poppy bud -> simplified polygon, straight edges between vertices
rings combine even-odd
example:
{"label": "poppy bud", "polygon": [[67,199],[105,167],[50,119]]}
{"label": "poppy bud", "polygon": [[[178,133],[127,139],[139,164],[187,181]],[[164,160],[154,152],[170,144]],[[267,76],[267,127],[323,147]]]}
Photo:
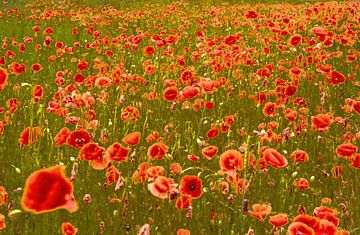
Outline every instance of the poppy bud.
{"label": "poppy bud", "polygon": [[92,200],[90,194],[85,194],[83,198],[84,203],[86,204],[90,204]]}

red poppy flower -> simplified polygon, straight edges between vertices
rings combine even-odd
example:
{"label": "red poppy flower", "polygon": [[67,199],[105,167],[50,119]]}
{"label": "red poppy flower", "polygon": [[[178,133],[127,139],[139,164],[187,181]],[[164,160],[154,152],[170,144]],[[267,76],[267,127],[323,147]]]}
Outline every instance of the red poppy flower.
{"label": "red poppy flower", "polygon": [[6,228],[5,217],[4,215],[0,213],[0,230],[2,230]]}
{"label": "red poppy flower", "polygon": [[297,90],[297,86],[286,86],[285,91],[285,95],[289,97],[293,96],[295,95]]}
{"label": "red poppy flower", "polygon": [[78,229],[73,226],[70,222],[65,222],[63,223],[62,224],[62,234],[65,235],[74,235],[76,234]]}
{"label": "red poppy flower", "polygon": [[256,203],[258,204],[253,204],[252,209],[254,210],[249,210],[248,212],[254,217],[261,221],[262,221],[270,214],[272,209],[270,205],[271,204],[260,204]]}
{"label": "red poppy flower", "polygon": [[110,185],[116,182],[117,182],[120,177],[120,173],[116,167],[112,165],[113,166],[108,167],[106,170],[106,176],[108,185]]}
{"label": "red poppy flower", "polygon": [[188,70],[184,70],[182,73],[180,78],[179,81],[182,85],[188,85],[192,84],[193,80],[194,82],[195,76],[192,71]]}
{"label": "red poppy flower", "polygon": [[0,186],[0,208],[3,205],[7,205],[8,201],[8,194],[6,190],[3,186]]}
{"label": "red poppy flower", "polygon": [[292,35],[289,39],[288,44],[292,47],[297,47],[302,41],[302,36],[299,34],[294,34],[296,35]]}
{"label": "red poppy flower", "polygon": [[33,143],[38,141],[38,137],[40,136],[44,136],[44,134],[39,127],[27,127],[26,129],[21,132],[20,137],[18,140],[21,145],[24,146],[28,146],[32,144]]}
{"label": "red poppy flower", "polygon": [[321,207],[316,207],[313,212],[315,216],[321,219],[326,219],[326,217],[331,216],[336,216],[338,214],[337,210],[329,208],[325,206],[319,206]]}
{"label": "red poppy flower", "polygon": [[21,74],[26,72],[26,65],[24,64],[20,64],[16,62],[14,62],[8,66],[8,68],[9,72],[17,76],[21,75]]}
{"label": "red poppy flower", "polygon": [[241,153],[236,150],[234,150],[230,149],[221,154],[219,162],[220,166],[220,172],[232,175],[233,174],[237,171],[235,170],[242,170],[244,167],[244,157]]}
{"label": "red poppy flower", "polygon": [[41,65],[37,63],[35,64],[33,64],[32,67],[33,72],[36,73],[42,70],[43,69]]}
{"label": "red poppy flower", "polygon": [[141,134],[140,132],[132,132],[134,133],[130,133],[123,138],[122,141],[123,142],[128,145],[133,146],[135,146],[140,142]]}
{"label": "red poppy flower", "polygon": [[299,222],[306,225],[311,228],[314,232],[318,232],[316,231],[320,230],[321,226],[319,219],[315,217],[306,214],[302,214],[297,216],[293,219],[293,222]]}
{"label": "red poppy flower", "polygon": [[293,121],[297,118],[297,114],[298,115],[296,110],[286,109],[285,112],[285,118],[291,121]]}
{"label": "red poppy flower", "polygon": [[192,200],[191,196],[190,196],[186,194],[181,194],[180,197],[178,197],[176,201],[175,206],[178,210],[181,210],[189,208],[191,206]]}
{"label": "red poppy flower", "polygon": [[318,26],[315,27],[311,29],[313,30],[311,30],[313,34],[317,35],[315,36],[324,37],[325,39],[326,33],[326,32],[322,27]]}
{"label": "red poppy flower", "polygon": [[80,129],[81,130],[77,130],[73,131],[68,135],[67,142],[69,145],[75,148],[80,148],[91,141],[91,139],[92,139],[90,135],[86,130]]}
{"label": "red poppy flower", "polygon": [[218,136],[219,132],[219,129],[215,126],[217,125],[212,124],[210,129],[208,130],[206,134],[209,139],[216,138],[214,137]]}
{"label": "red poppy flower", "polygon": [[51,211],[62,208],[66,209],[70,212],[75,212],[77,209],[77,204],[74,198],[73,193],[73,186],[71,182],[66,178],[65,173],[65,167],[61,166],[57,166],[47,169],[42,169],[37,171],[33,173],[27,178],[23,194],[21,199],[21,203],[24,209],[37,214]]}
{"label": "red poppy flower", "polygon": [[33,96],[36,97],[42,97],[43,95],[43,89],[40,85],[36,85],[33,90]]}
{"label": "red poppy flower", "polygon": [[258,15],[255,11],[251,10],[250,10],[246,12],[245,17],[248,19],[255,19],[259,16]]}
{"label": "red poppy flower", "polygon": [[147,178],[147,169],[152,166],[146,162],[141,162],[138,167],[135,171],[132,176],[133,183],[136,184],[145,182]]}
{"label": "red poppy flower", "polygon": [[357,146],[356,146],[351,143],[340,144],[336,149],[336,153],[341,157],[350,157],[357,152],[358,149]]}
{"label": "red poppy flower", "polygon": [[288,216],[285,214],[276,214],[278,215],[271,216],[269,219],[269,223],[273,225],[275,227],[281,227],[287,224],[288,222]]}
{"label": "red poppy flower", "polygon": [[[352,107],[356,112],[356,113],[360,115],[360,101],[355,101],[352,103]],[[1,81],[0,83],[1,85]]]}
{"label": "red poppy flower", "polygon": [[331,74],[331,76],[326,78],[329,83],[333,85],[335,85],[345,82],[346,79],[344,75],[339,72],[335,71],[332,71]]}
{"label": "red poppy flower", "polygon": [[181,174],[182,170],[182,168],[180,164],[178,163],[171,163],[170,166],[170,170],[172,174],[177,175]]}
{"label": "red poppy flower", "polygon": [[128,106],[122,111],[121,115],[121,119],[124,121],[129,122],[133,122],[137,121],[139,116],[139,112],[138,109],[132,106]]}
{"label": "red poppy flower", "polygon": [[288,231],[289,235],[300,235],[298,234],[305,235],[315,235],[314,230],[312,228],[305,224],[300,222],[294,222],[288,227]]}
{"label": "red poppy flower", "polygon": [[99,77],[97,77],[94,84],[96,85],[94,86],[101,87],[107,87],[111,86],[112,82],[111,78],[103,76]]}
{"label": "red poppy flower", "polygon": [[8,75],[7,70],[6,70],[2,68],[0,68],[0,91],[7,85]]}
{"label": "red poppy flower", "polygon": [[174,184],[173,179],[171,178],[167,178],[163,176],[158,176],[155,180],[155,182],[153,183],[148,184],[148,188],[151,193],[155,196],[163,199],[166,198],[167,198],[168,192],[175,188],[176,188],[177,184]]}
{"label": "red poppy flower", "polygon": [[129,152],[131,151],[131,148],[127,148],[122,146],[120,143],[116,142],[107,148],[104,154],[105,159],[106,158],[108,158],[111,160],[120,162],[125,161],[127,160]]}
{"label": "red poppy flower", "polygon": [[314,128],[320,131],[326,131],[330,128],[329,127],[334,121],[333,117],[329,114],[319,114],[316,116],[312,116],[311,119],[312,123]]}
{"label": "red poppy flower", "polygon": [[98,144],[94,143],[86,143],[80,150],[78,156],[80,160],[87,160],[92,167],[97,170],[101,170],[107,167],[110,162],[111,159],[108,158],[103,156],[103,154],[105,150],[103,147],[99,147]]}
{"label": "red poppy flower", "polygon": [[145,68],[145,74],[151,75],[152,73],[153,75],[156,69],[156,67],[155,66],[150,64],[151,65],[146,65]]}
{"label": "red poppy flower", "polygon": [[293,185],[297,187],[298,189],[302,190],[306,189],[310,189],[309,183],[308,180],[307,180],[304,178],[299,178],[301,179],[297,182],[298,181],[294,181]]}
{"label": "red poppy flower", "polygon": [[218,151],[218,148],[215,146],[211,146],[213,145],[205,147],[201,151],[202,155],[208,160],[209,160],[213,159],[216,155]]}
{"label": "red poppy flower", "polygon": [[269,117],[273,117],[276,111],[276,109],[277,109],[275,104],[271,102],[267,102],[264,107],[262,111],[265,116]]}
{"label": "red poppy flower", "polygon": [[74,75],[73,81],[78,84],[83,84],[83,83],[85,79],[84,75],[83,75],[79,73],[78,73]]}
{"label": "red poppy flower", "polygon": [[163,143],[159,142],[161,143],[156,143],[152,145],[148,148],[147,154],[150,160],[159,159],[159,160],[163,158],[166,154],[168,150],[168,146],[167,146]]}
{"label": "red poppy flower", "polygon": [[163,99],[169,102],[172,102],[176,100],[178,93],[178,89],[175,87],[169,87],[165,89],[163,93]]}
{"label": "red poppy flower", "polygon": [[[329,222],[336,227],[338,227],[340,220],[335,216],[337,212],[337,211],[332,210],[329,208],[322,206],[319,207],[314,209],[314,213],[319,219],[320,217],[320,222],[323,226],[323,221],[325,220]],[[323,210],[324,211],[319,211],[321,210]],[[316,211],[317,209],[318,211]]]}
{"label": "red poppy flower", "polygon": [[164,174],[165,170],[162,166],[153,166],[149,167],[146,171],[147,175],[149,179],[155,179],[159,176],[162,176]]}
{"label": "red poppy flower", "polygon": [[229,35],[224,38],[224,43],[227,45],[234,45],[232,44],[236,43],[236,39],[235,36],[231,35]]}
{"label": "red poppy flower", "polygon": [[83,60],[81,60],[78,64],[77,66],[79,71],[82,71],[87,69],[88,65],[88,63]]}
{"label": "red poppy flower", "polygon": [[201,90],[197,87],[193,86],[189,86],[185,87],[180,93],[181,95],[181,99],[191,99],[199,95],[200,91]]}
{"label": "red poppy flower", "polygon": [[266,163],[267,164],[271,165],[274,168],[281,168],[286,167],[288,163],[286,158],[274,149],[270,148],[267,148],[263,153]]}
{"label": "red poppy flower", "polygon": [[309,157],[308,153],[302,150],[296,150],[290,154],[290,159],[291,159],[296,162],[307,162],[309,161]]}
{"label": "red poppy flower", "polygon": [[190,230],[184,229],[178,229],[177,231],[177,235],[190,235]]}
{"label": "red poppy flower", "polygon": [[179,185],[179,190],[181,194],[185,194],[190,195],[192,199],[196,199],[201,197],[202,193],[202,181],[199,177],[191,175],[187,175],[183,177],[182,178]]}
{"label": "red poppy flower", "polygon": [[200,162],[200,157],[197,156],[193,154],[189,154],[187,157],[188,160],[195,162]]}
{"label": "red poppy flower", "polygon": [[332,235],[336,235],[338,230],[336,225],[330,221],[329,221],[325,219],[322,219],[320,220],[321,228],[316,234],[321,234]]}
{"label": "red poppy flower", "polygon": [[351,167],[360,169],[360,154],[356,154],[355,156],[350,159],[352,163],[348,165]]}
{"label": "red poppy flower", "polygon": [[56,142],[56,147],[59,147],[66,143],[69,133],[70,133],[68,128],[67,127],[63,127],[56,135],[54,138],[55,144]]}
{"label": "red poppy flower", "polygon": [[146,139],[147,143],[148,143],[152,142],[158,138],[159,134],[157,131],[155,131],[153,132],[146,137]]}
{"label": "red poppy flower", "polygon": [[143,53],[145,55],[151,55],[155,53],[155,48],[152,46],[148,46],[144,48]]}

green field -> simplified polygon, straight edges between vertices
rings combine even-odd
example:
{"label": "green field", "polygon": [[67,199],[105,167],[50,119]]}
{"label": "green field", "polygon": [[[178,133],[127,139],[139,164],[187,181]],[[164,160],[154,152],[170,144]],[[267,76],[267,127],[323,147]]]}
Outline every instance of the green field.
{"label": "green field", "polygon": [[[61,224],[69,221],[77,230],[77,234],[138,234],[143,225],[150,224],[151,234],[182,234],[179,229],[189,230],[191,234],[266,234],[360,234],[359,182],[360,178],[360,106],[359,43],[360,3],[356,1],[231,1],[206,0],[188,1],[104,1],[10,1],[0,4],[0,145],[0,234],[65,234]],[[30,187],[29,175],[59,165],[65,166],[66,176],[52,175],[41,177]],[[71,190],[78,205],[77,211],[66,210],[63,201],[69,202],[68,185],[74,186]],[[285,214],[288,222],[276,228],[271,222],[279,214]],[[123,138],[134,132],[140,132],[140,140],[133,144]],[[201,181],[201,185],[184,181],[189,175]],[[59,131],[68,130],[60,142]],[[83,131],[80,137],[74,137],[79,130]],[[192,202],[190,207],[185,203],[186,198]],[[24,201],[39,208],[24,205]],[[202,195],[194,196],[197,189]]]}

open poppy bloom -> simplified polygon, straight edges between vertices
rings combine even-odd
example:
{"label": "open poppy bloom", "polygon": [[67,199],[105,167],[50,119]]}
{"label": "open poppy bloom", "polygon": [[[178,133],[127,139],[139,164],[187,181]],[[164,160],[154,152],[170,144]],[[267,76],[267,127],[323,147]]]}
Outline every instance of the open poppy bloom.
{"label": "open poppy bloom", "polygon": [[357,154],[353,157],[349,160],[351,160],[351,164],[348,165],[351,167],[360,169],[360,153],[359,153]]}
{"label": "open poppy bloom", "polygon": [[54,138],[55,144],[56,142],[56,147],[59,147],[66,143],[69,133],[70,133],[68,128],[64,127],[57,133],[57,134]]}
{"label": "open poppy bloom", "polygon": [[209,160],[213,159],[216,155],[218,151],[218,148],[215,146],[211,146],[213,145],[205,147],[201,151],[202,155],[208,160]]}
{"label": "open poppy bloom", "polygon": [[129,151],[130,153],[131,148],[124,147],[119,143],[116,142],[114,143],[106,149],[104,158],[107,158],[114,161],[121,162],[126,161],[128,157]]}
{"label": "open poppy bloom", "polygon": [[120,177],[120,173],[116,167],[112,165],[113,166],[108,167],[106,170],[106,176],[108,185],[110,185],[118,181]]}
{"label": "open poppy bloom", "polygon": [[268,164],[274,168],[281,168],[286,167],[288,163],[286,158],[274,149],[270,148],[267,148],[263,153],[263,155],[267,164]]}
{"label": "open poppy bloom", "polygon": [[6,70],[2,68],[0,68],[0,92],[7,84],[8,74]]}
{"label": "open poppy bloom", "polygon": [[3,214],[0,214],[0,230],[5,229],[6,228],[5,217]]}
{"label": "open poppy bloom", "polygon": [[172,102],[176,100],[178,94],[178,90],[177,87],[168,87],[164,90],[163,95],[163,99],[169,102]]}
{"label": "open poppy bloom", "polygon": [[351,143],[340,144],[336,149],[336,153],[341,157],[350,157],[357,152],[358,149],[357,146],[356,146]]}
{"label": "open poppy bloom", "polygon": [[130,133],[123,138],[122,141],[123,142],[126,144],[130,145],[131,146],[135,146],[140,142],[141,134],[140,132],[132,132],[134,133]]}
{"label": "open poppy bloom", "polygon": [[345,82],[346,78],[342,73],[336,71],[332,71],[330,76],[326,78],[328,82],[329,83],[333,85],[335,85]]}
{"label": "open poppy bloom", "polygon": [[168,150],[168,148],[165,144],[160,142],[161,143],[156,143],[152,145],[148,148],[147,154],[150,160],[159,159],[159,160],[163,158],[166,154]]}
{"label": "open poppy bloom", "polygon": [[309,157],[308,153],[302,150],[295,150],[295,151],[291,153],[290,158],[292,160],[296,162],[307,162],[309,161]]}
{"label": "open poppy bloom", "polygon": [[275,227],[281,227],[287,224],[288,222],[288,216],[285,214],[276,214],[278,215],[271,216],[269,220],[269,223],[273,225]]}
{"label": "open poppy bloom", "polygon": [[44,134],[40,128],[41,127],[27,127],[26,129],[21,132],[20,137],[18,140],[21,145],[24,146],[28,146],[38,141],[38,137],[40,136],[44,136]]}
{"label": "open poppy bloom", "polygon": [[97,170],[101,170],[107,167],[107,166],[110,162],[111,159],[102,156],[105,150],[103,147],[98,146],[98,144],[94,143],[86,143],[80,150],[78,156],[80,160],[84,160],[89,161],[89,163],[93,168]]}
{"label": "open poppy bloom", "polygon": [[174,182],[172,178],[167,178],[163,176],[158,176],[155,180],[155,182],[153,183],[149,183],[148,186],[149,191],[155,196],[163,199],[166,198],[167,198],[168,192],[177,187],[177,184],[174,184]]}
{"label": "open poppy bloom", "polygon": [[109,87],[112,83],[112,82],[111,78],[106,77],[102,76],[104,77],[100,77],[96,78],[95,83],[96,86],[99,87]]}
{"label": "open poppy bloom", "polygon": [[305,224],[300,222],[294,222],[288,227],[288,231],[289,235],[300,235],[298,234],[305,235],[315,235],[314,230],[312,228]]}
{"label": "open poppy bloom", "polygon": [[310,189],[309,183],[308,180],[307,180],[304,178],[300,178],[300,180],[298,181],[294,181],[293,184],[295,186],[299,189],[302,190],[306,189]]}
{"label": "open poppy bloom", "polygon": [[24,210],[37,214],[42,213],[48,212],[59,209],[66,209],[70,212],[75,212],[78,208],[77,204],[73,195],[73,185],[65,175],[65,166],[56,166],[51,168],[39,170],[33,173],[27,178],[26,183],[24,188],[24,192],[21,199],[21,203]]}
{"label": "open poppy bloom", "polygon": [[184,229],[178,229],[177,231],[177,235],[190,235],[190,230]]}
{"label": "open poppy bloom", "polygon": [[289,39],[288,44],[292,47],[296,47],[300,44],[302,40],[302,36],[299,34],[294,34],[296,35],[292,35]]}
{"label": "open poppy bloom", "polygon": [[254,217],[261,221],[262,221],[270,214],[272,209],[270,205],[271,204],[264,203],[266,204],[261,204],[255,203],[257,204],[253,204],[252,209],[254,210],[249,210],[249,213]]}
{"label": "open poppy bloom", "polygon": [[179,187],[179,190],[181,194],[185,194],[190,195],[192,199],[196,199],[201,197],[202,193],[202,181],[199,177],[191,175],[186,175],[181,179]]}
{"label": "open poppy bloom", "polygon": [[149,167],[146,171],[147,175],[150,181],[150,179],[155,179],[159,176],[162,176],[165,171],[165,169],[161,166],[153,166]]}
{"label": "open poppy bloom", "polygon": [[312,229],[315,232],[319,231],[321,228],[320,220],[317,218],[316,217],[305,214],[300,214],[293,219],[293,223],[298,222],[299,222],[306,225]]}
{"label": "open poppy bloom", "polygon": [[330,125],[334,122],[333,117],[329,114],[318,114],[317,116],[313,116],[311,117],[311,121],[313,125],[314,129],[321,131],[328,131]]}
{"label": "open poppy bloom", "polygon": [[62,224],[62,234],[65,235],[74,235],[76,234],[78,229],[73,226],[70,222],[65,222],[63,223]]}
{"label": "open poppy bloom", "polygon": [[3,186],[0,186],[0,208],[3,205],[7,205],[8,201],[8,194],[6,190]]}
{"label": "open poppy bloom", "polygon": [[277,108],[275,104],[271,102],[267,102],[264,107],[262,111],[265,116],[268,117],[273,117],[275,114],[277,110]]}
{"label": "open poppy bloom", "polygon": [[235,170],[242,170],[244,167],[244,158],[242,154],[236,150],[234,150],[230,149],[221,154],[219,163],[220,165],[220,172],[223,173],[229,174],[233,174],[237,171]]}
{"label": "open poppy bloom", "polygon": [[85,130],[81,129],[82,130],[77,130],[73,131],[68,135],[67,139],[67,143],[71,146],[75,148],[80,148],[91,141],[91,137],[89,133]]}
{"label": "open poppy bloom", "polygon": [[340,221],[339,220],[336,216],[339,213],[334,209],[332,209],[325,206],[319,206],[321,207],[316,207],[314,210],[314,215],[319,218],[322,219],[327,220],[331,222],[336,226],[338,226]]}

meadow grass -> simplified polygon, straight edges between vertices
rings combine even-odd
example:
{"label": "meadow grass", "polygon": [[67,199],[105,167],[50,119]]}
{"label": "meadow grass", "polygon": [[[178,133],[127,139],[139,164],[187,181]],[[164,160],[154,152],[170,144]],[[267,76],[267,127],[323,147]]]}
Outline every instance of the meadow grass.
{"label": "meadow grass", "polygon": [[[273,228],[267,221],[263,222],[251,217],[243,207],[244,199],[249,200],[249,210],[254,203],[271,203],[273,215],[277,213],[287,213],[291,222],[301,206],[306,208],[308,214],[322,204],[322,198],[329,197],[332,203],[325,205],[338,210],[339,227],[357,234],[360,222],[360,210],[357,202],[359,190],[359,169],[349,167],[349,160],[338,156],[335,152],[336,147],[344,142],[343,135],[347,132],[354,136],[358,134],[360,124],[357,112],[344,112],[345,98],[357,99],[360,88],[352,83],[359,80],[358,63],[345,63],[346,55],[360,53],[358,40],[352,46],[343,45],[337,41],[330,47],[324,47],[323,51],[328,53],[323,63],[332,65],[333,69],[356,78],[334,86],[327,84],[325,76],[318,73],[316,63],[301,67],[299,53],[317,57],[317,51],[307,54],[299,49],[282,52],[278,50],[275,43],[269,45],[271,53],[267,54],[262,51],[266,45],[261,39],[272,35],[266,27],[255,30],[256,23],[243,24],[240,17],[249,9],[254,9],[268,17],[277,13],[284,17],[296,13],[293,27],[305,37],[312,37],[310,28],[323,24],[322,19],[312,18],[301,32],[295,21],[301,22],[305,9],[316,1],[267,1],[257,5],[257,1],[224,1],[171,2],[162,0],[151,2],[137,1],[71,1],[78,6],[52,4],[48,2],[39,2],[26,7],[27,13],[23,11],[25,2],[19,0],[3,5],[2,11],[4,16],[0,18],[0,38],[13,37],[16,42],[23,42],[24,36],[33,37],[34,42],[26,45],[26,52],[21,52],[8,41],[9,47],[1,50],[0,58],[10,49],[18,55],[13,59],[7,58],[6,68],[14,61],[27,64],[27,72],[18,76],[11,74],[7,85],[0,93],[0,107],[7,107],[9,98],[17,98],[20,103],[15,113],[9,115],[10,122],[0,137],[0,186],[6,187],[12,207],[23,212],[8,216],[9,210],[4,206],[0,208],[0,213],[5,215],[7,227],[0,234],[61,234],[61,223],[68,221],[78,228],[78,234],[98,234],[102,231],[99,224],[105,222],[104,234],[135,234],[143,224],[150,223],[152,234],[175,234],[179,228],[187,228],[194,234],[244,234],[251,228],[258,234],[272,234]],[[59,87],[54,81],[58,71],[78,72],[77,63],[82,58],[89,62],[89,69],[83,72],[86,76],[97,74],[94,59],[99,58],[112,69],[121,64],[126,74],[138,74],[146,79],[146,84],[128,81],[125,86],[95,87],[90,90],[84,85],[76,85],[79,94],[89,93],[98,97],[93,109],[97,115],[98,127],[88,131],[94,136],[94,142],[100,143],[101,131],[107,131],[107,142],[100,144],[106,148],[114,142],[120,142],[126,134],[137,131],[141,132],[142,138],[138,146],[133,148],[136,152],[135,160],[115,165],[125,179],[125,186],[117,191],[106,183],[105,170],[95,170],[85,161],[77,160],[79,150],[68,146],[55,147],[54,137],[64,125],[71,130],[79,129],[79,125],[65,123],[65,119],[45,111]],[[132,183],[132,175],[141,162],[148,162],[147,149],[150,145],[144,138],[154,131],[158,131],[172,154],[161,160],[150,161],[154,165],[162,165],[166,170],[166,176],[170,177],[169,164],[179,162],[187,174],[200,176],[204,188],[202,197],[193,201],[193,218],[186,218],[187,210],[177,210],[173,202],[157,198],[150,193],[146,183],[136,184]],[[20,204],[22,192],[26,179],[33,171],[63,163],[69,177],[75,161],[79,163],[77,178],[73,183],[75,197],[79,205],[78,212],[72,213],[62,210],[36,215],[24,211]],[[251,97],[262,90],[267,92],[276,88],[275,79],[280,78],[292,82],[293,76],[275,71],[267,81],[269,85],[263,85],[264,80],[254,78],[258,69],[273,62],[278,69],[278,62],[285,59],[287,68],[298,66],[303,70],[295,97],[306,97],[308,112],[303,114],[307,124],[306,130],[295,133],[300,121],[291,122],[282,115],[285,108],[298,109],[292,102],[283,104],[275,117],[264,117],[262,104],[255,103]],[[220,154],[229,148],[238,149],[245,144],[247,155],[250,151],[259,160],[263,146],[276,149],[288,158],[289,164],[285,169],[274,169],[268,166],[266,175],[257,168],[245,167],[240,176],[250,180],[249,192],[242,194],[231,188],[232,199],[218,190],[211,189],[217,181],[225,181],[225,177],[218,174]],[[179,79],[182,67],[177,65],[177,56],[184,56],[187,62],[185,67],[193,68],[197,76],[208,77],[214,80],[224,77],[228,82],[213,93],[203,94],[202,99],[216,102],[213,110],[203,108],[197,111],[190,107],[182,108],[183,102],[178,102],[172,112],[171,103],[161,98],[165,79]],[[128,36],[137,34],[139,30],[152,34],[174,34],[179,31],[182,36],[170,47],[174,50],[172,56],[164,56],[157,46],[155,55],[143,56],[143,49],[153,43],[147,36],[136,51],[125,47],[125,41],[114,45],[100,43],[101,51],[85,49],[85,43],[95,42],[93,35],[86,32],[91,27],[102,32],[101,39],[107,34],[111,39],[124,33]],[[255,47],[255,52],[248,57],[256,62],[255,67],[239,63],[218,73],[208,64],[221,42],[207,48],[206,42],[196,37],[195,30],[204,30],[206,38],[216,39],[241,32],[241,41],[237,42],[243,50]],[[281,137],[283,130],[291,129],[295,136],[281,142],[269,141],[264,143],[258,135],[254,134],[260,123],[267,123],[276,121],[279,126],[274,132]],[[77,47],[74,54],[63,53],[52,62],[48,62],[48,57],[56,54],[55,46],[44,47],[42,31],[50,27],[54,29],[53,42],[61,41],[66,46],[72,46],[74,42],[81,42],[82,46]],[[332,124],[328,131],[320,132],[311,128],[311,117],[326,112],[345,118],[351,125],[348,129],[340,124]],[[50,17],[43,22],[27,18],[32,10],[44,11],[62,9],[65,13],[87,8],[99,7],[98,12],[79,13],[79,17],[61,16]],[[205,137],[212,123],[220,126],[227,115],[236,114],[236,120],[230,131],[212,139]],[[31,145],[21,147],[18,141],[21,132],[28,126],[39,127],[45,134]],[[207,144],[217,146],[219,150],[216,158],[208,161],[201,156],[201,148],[196,139],[206,140]],[[126,106],[136,106],[141,114],[136,122],[124,122],[119,116]],[[296,149],[306,150],[311,160],[306,163],[295,163],[287,157]],[[36,83],[44,88],[44,95],[39,103],[34,103],[32,91]],[[311,189],[300,190],[292,184],[301,177],[310,180]],[[83,117],[87,107],[77,109],[70,107],[68,117]],[[328,3],[334,13],[340,4],[344,8],[352,4],[359,10],[359,5],[352,2]],[[154,74],[146,74],[143,67],[147,59],[157,68]],[[4,8],[20,8],[21,18],[13,14],[6,16]],[[125,10],[116,17],[109,8],[100,9],[104,5]],[[30,70],[33,63],[40,63],[44,69],[36,74]],[[191,52],[199,50],[202,54],[199,61],[191,60]],[[338,178],[332,171],[334,166],[341,166],[345,169]],[[190,153],[201,157],[199,164],[186,159]],[[82,202],[84,194],[90,194],[93,201],[88,205]],[[148,99],[143,95],[157,91],[157,100]],[[207,21],[209,25],[205,31],[198,23],[198,19]],[[339,26],[347,20],[357,24],[350,15],[345,19],[339,19]],[[41,25],[41,30],[36,37],[32,28],[36,25]],[[110,57],[104,55],[104,50],[112,50],[115,54]],[[340,35],[342,28],[333,26],[334,33]],[[106,93],[110,96],[103,103],[99,97]],[[78,27],[79,34],[71,35],[72,27]],[[179,182],[183,175],[173,175],[175,182]],[[71,76],[65,80],[66,85],[73,84]],[[215,9],[219,17],[213,17],[209,12]],[[269,95],[268,101],[276,102],[277,98]],[[209,24],[219,20],[220,27]],[[118,102],[123,94],[125,98],[124,104]],[[111,198],[119,198],[121,202],[111,202]],[[211,212],[215,212],[215,220],[211,222]],[[35,44],[43,45],[41,49],[34,49]],[[173,13],[170,7],[176,7],[179,11]],[[137,14],[136,9],[144,11],[144,15]],[[231,54],[231,48],[225,47],[226,53]],[[287,2],[286,7],[276,4]],[[5,114],[0,112],[0,118],[5,118]],[[190,52],[184,54],[184,47]],[[287,233],[285,228],[279,234]],[[359,146],[355,138],[354,145]]]}

